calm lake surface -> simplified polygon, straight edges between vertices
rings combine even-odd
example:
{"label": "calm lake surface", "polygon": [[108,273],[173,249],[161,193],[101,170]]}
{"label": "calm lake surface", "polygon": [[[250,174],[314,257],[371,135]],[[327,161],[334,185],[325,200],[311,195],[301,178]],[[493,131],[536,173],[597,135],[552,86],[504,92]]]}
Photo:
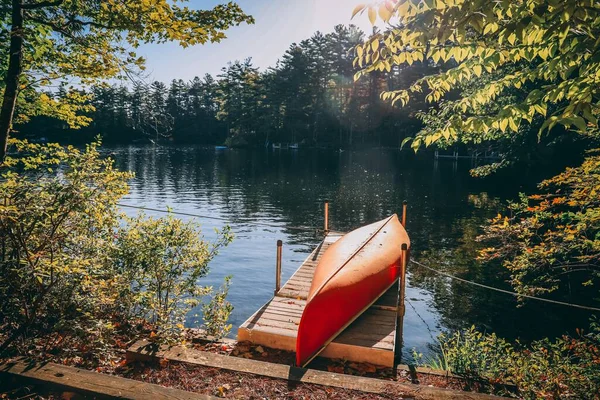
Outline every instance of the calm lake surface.
{"label": "calm lake surface", "polygon": [[[135,172],[130,194],[122,203],[164,210],[169,205],[174,211],[221,218],[228,221],[235,235],[235,241],[222,251],[212,263],[210,275],[200,281],[202,285],[220,286],[225,276],[233,275],[229,298],[235,308],[231,320],[234,336],[238,326],[273,296],[276,240],[283,240],[283,282],[285,282],[323,238],[312,232],[293,230],[299,226],[323,227],[323,200],[330,200],[330,224],[332,230],[347,231],[401,212],[403,199],[409,202],[408,229],[413,245],[412,259],[464,278],[510,290],[503,268],[478,265],[475,261],[478,245],[475,240],[486,220],[504,210],[506,199],[515,197],[517,188],[508,193],[499,185],[478,181],[469,177],[470,161],[434,160],[430,154],[415,158],[411,153],[394,150],[337,151],[325,150],[216,150],[212,148],[131,146],[110,148],[119,168]],[[404,358],[411,358],[412,348],[427,354],[439,333],[474,326],[480,329],[494,332],[506,338],[528,340],[571,332],[578,326],[586,326],[588,314],[545,303],[527,304],[520,308],[513,297],[449,280],[412,264],[409,268],[404,336]],[[214,229],[222,227],[226,222],[199,218],[206,240],[215,239]],[[198,326],[202,322],[190,314],[188,326]]]}

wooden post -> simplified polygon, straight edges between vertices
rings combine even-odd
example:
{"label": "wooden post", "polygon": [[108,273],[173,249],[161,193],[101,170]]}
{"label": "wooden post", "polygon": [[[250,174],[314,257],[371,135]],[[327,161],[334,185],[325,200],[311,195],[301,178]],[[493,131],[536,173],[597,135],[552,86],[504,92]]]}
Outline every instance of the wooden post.
{"label": "wooden post", "polygon": [[326,236],[329,231],[329,201],[325,201],[324,206],[324,229]]}
{"label": "wooden post", "polygon": [[397,310],[396,333],[395,355],[396,363],[400,363],[401,359],[403,336],[403,326],[405,311],[405,299],[406,277],[406,271],[408,263],[408,245],[404,242],[401,247],[402,251],[400,270],[399,281],[398,303]]}
{"label": "wooden post", "polygon": [[401,220],[401,222],[403,227],[406,228],[407,218],[407,200],[403,201],[402,222]]}
{"label": "wooden post", "polygon": [[276,267],[276,282],[275,295],[277,295],[281,288],[281,281],[282,259],[282,247],[283,243],[282,240],[278,240],[277,243]]}

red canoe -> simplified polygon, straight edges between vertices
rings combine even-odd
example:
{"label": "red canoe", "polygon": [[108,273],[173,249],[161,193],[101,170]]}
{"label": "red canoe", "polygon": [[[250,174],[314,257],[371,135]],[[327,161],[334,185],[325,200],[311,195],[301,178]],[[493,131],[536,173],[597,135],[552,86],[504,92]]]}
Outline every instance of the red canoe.
{"label": "red canoe", "polygon": [[399,221],[396,214],[384,220],[361,228],[347,234],[328,248],[316,268],[306,305],[299,325],[296,346],[296,362],[298,366],[305,366],[322,351],[325,347],[393,285],[398,278],[401,264],[401,247],[404,242],[410,247],[410,240],[404,228]]}

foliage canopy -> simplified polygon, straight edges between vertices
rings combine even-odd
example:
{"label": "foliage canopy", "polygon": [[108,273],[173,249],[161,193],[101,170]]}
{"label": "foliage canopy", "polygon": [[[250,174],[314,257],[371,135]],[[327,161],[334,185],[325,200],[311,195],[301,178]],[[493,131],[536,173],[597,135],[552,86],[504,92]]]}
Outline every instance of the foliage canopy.
{"label": "foliage canopy", "polygon": [[101,80],[129,76],[144,67],[144,59],[136,54],[135,50],[141,43],[154,43],[177,42],[183,47],[210,42],[218,42],[225,38],[224,30],[242,23],[254,23],[253,18],[245,14],[238,5],[232,2],[217,5],[210,10],[195,10],[185,5],[186,1],[173,2],[166,0],[51,0],[35,1],[14,0],[3,2],[0,8],[1,39],[4,44],[0,49],[0,76],[2,80],[3,101],[0,117],[0,133],[3,139],[1,152],[5,148],[13,119],[15,106],[19,102],[17,121],[22,121],[34,115],[48,115],[63,119],[74,127],[84,126],[91,121],[87,118],[77,117],[77,111],[86,111],[85,101],[89,98],[77,94],[78,90],[71,86],[69,101],[59,102],[54,98],[40,94],[36,89],[70,79],[82,84],[87,84]]}
{"label": "foliage canopy", "polygon": [[[394,66],[419,62],[429,62],[438,65],[455,62],[450,68],[414,81],[408,89],[384,92],[382,98],[405,106],[416,94],[425,92],[427,102],[436,103],[447,97],[449,93],[465,84],[487,77],[492,78],[473,92],[463,94],[448,104],[451,114],[444,124],[432,130],[424,129],[412,139],[413,149],[445,141],[494,139],[499,133],[506,135],[517,133],[523,121],[531,123],[536,116],[544,117],[539,134],[560,124],[585,135],[598,135],[600,60],[600,5],[594,0],[525,0],[477,1],[455,0],[389,0],[372,5],[359,5],[354,14],[367,11],[372,22],[378,17],[391,25],[387,31],[374,35],[366,42],[356,48],[355,64],[361,68],[356,78],[375,71],[391,71]],[[505,96],[511,89],[523,93],[513,101],[496,108],[488,107]]]}

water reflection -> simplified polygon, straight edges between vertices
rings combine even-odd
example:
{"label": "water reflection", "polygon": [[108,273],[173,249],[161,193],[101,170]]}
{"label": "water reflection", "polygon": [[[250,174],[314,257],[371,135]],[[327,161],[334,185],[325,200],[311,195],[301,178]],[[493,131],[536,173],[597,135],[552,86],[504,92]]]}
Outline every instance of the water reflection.
{"label": "water reflection", "polygon": [[[220,285],[226,275],[234,276],[229,298],[235,307],[232,322],[236,327],[270,298],[274,288],[275,244],[278,239],[284,240],[283,279],[287,279],[322,238],[313,232],[293,230],[299,226],[322,227],[323,201],[330,200],[331,229],[346,231],[401,211],[403,199],[409,201],[409,231],[413,244],[413,257],[426,264],[470,279],[500,287],[507,287],[505,270],[480,266],[474,261],[477,245],[474,240],[486,219],[497,214],[503,208],[503,200],[516,194],[503,193],[499,187],[489,187],[468,177],[469,163],[435,162],[429,157],[416,158],[412,154],[395,150],[344,151],[304,150],[296,151],[236,150],[218,151],[194,147],[123,147],[112,149],[119,168],[133,171],[136,175],[125,203],[163,209],[168,205],[177,211],[223,218],[229,221],[236,236],[234,243],[224,250],[211,265],[211,273],[203,284]],[[510,338],[522,337],[526,340],[549,334],[559,335],[585,319],[585,315],[559,309],[555,306],[532,304],[518,309],[513,298],[448,280],[411,265],[409,272],[404,337],[405,351],[414,347],[423,352],[440,331],[475,325]],[[214,237],[214,229],[224,225],[213,220],[201,220],[207,240]],[[197,324],[196,317],[190,316],[188,325]],[[255,225],[259,222],[273,224],[277,227]]]}

